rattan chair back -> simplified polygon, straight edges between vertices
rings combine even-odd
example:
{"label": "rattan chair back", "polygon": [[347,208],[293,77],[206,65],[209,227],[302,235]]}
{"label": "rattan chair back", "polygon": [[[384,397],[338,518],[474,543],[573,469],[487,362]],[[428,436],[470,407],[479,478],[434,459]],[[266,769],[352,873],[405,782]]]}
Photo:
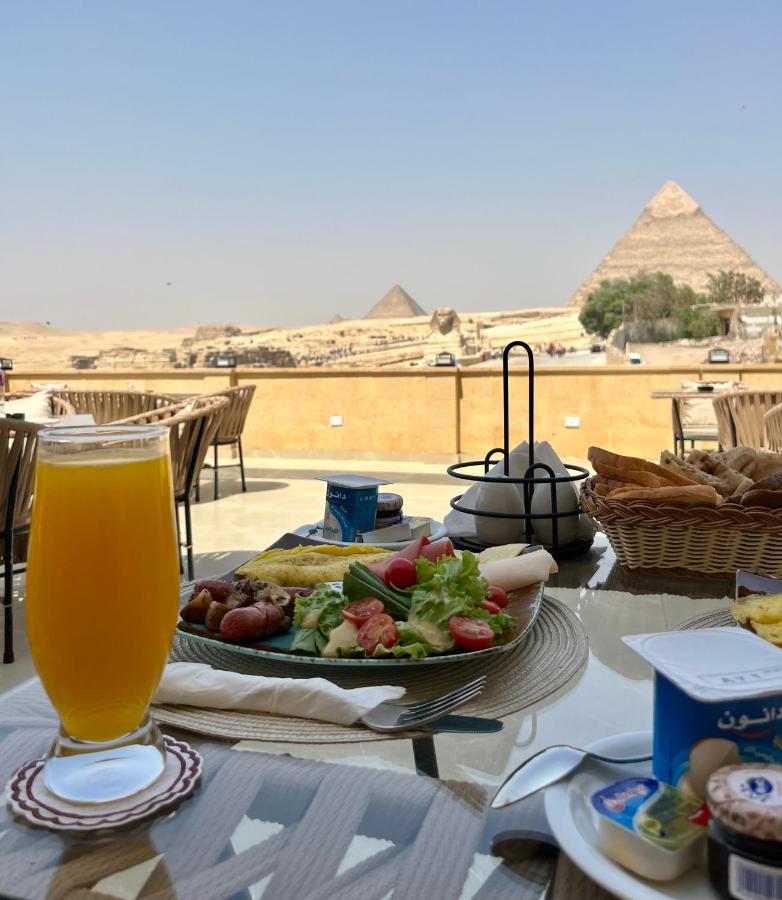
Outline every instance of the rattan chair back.
{"label": "rattan chair back", "polygon": [[782,402],[769,410],[765,415],[764,420],[767,448],[773,451],[782,452]]}
{"label": "rattan chair back", "polygon": [[720,447],[724,450],[732,449],[737,446],[735,427],[733,420],[732,411],[730,404],[728,400],[729,394],[725,393],[713,398],[712,403],[716,415],[718,430],[718,442]]}
{"label": "rattan chair back", "polygon": [[[53,392],[51,397],[52,413],[52,417],[60,417],[70,415],[74,415],[76,411],[72,404]],[[28,391],[12,391],[6,392],[5,399],[10,401],[29,398],[37,392],[30,390]]]}
{"label": "rattan chair back", "polygon": [[736,445],[750,447],[756,449],[765,449],[766,445],[765,428],[765,414],[773,407],[782,402],[782,391],[772,391],[753,390],[747,391],[732,392],[724,395],[734,424],[736,437]]}
{"label": "rattan chair back", "polygon": [[93,416],[96,424],[108,424],[154,410],[167,402],[169,398],[152,391],[93,390],[64,389],[55,391],[53,396],[61,398],[71,404],[77,414],[88,414]]}
{"label": "rattan chair back", "polygon": [[29,522],[31,512],[35,464],[37,455],[38,433],[43,426],[37,424],[11,418],[0,418],[0,533],[4,533],[6,527],[21,527]]}
{"label": "rattan chair back", "polygon": [[255,385],[248,385],[229,388],[216,394],[225,397],[229,400],[229,404],[224,413],[216,438],[217,444],[227,444],[236,442],[242,435],[245,423],[253,398],[256,389]]}
{"label": "rattan chair back", "polygon": [[145,424],[156,423],[169,427],[174,494],[177,499],[183,498],[197,481],[209,447],[214,439],[229,402],[227,398],[215,395],[169,405],[121,420],[114,424]]}

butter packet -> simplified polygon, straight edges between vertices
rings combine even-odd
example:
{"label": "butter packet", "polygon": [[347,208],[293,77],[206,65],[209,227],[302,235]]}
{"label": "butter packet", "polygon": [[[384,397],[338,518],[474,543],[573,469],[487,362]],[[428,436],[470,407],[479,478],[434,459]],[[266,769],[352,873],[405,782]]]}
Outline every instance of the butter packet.
{"label": "butter packet", "polygon": [[592,793],[591,802],[599,817],[599,846],[603,853],[625,867],[648,879],[662,881],[674,879],[696,864],[702,852],[708,818],[708,812],[701,802],[688,797],[670,786],[650,777],[636,777],[617,782]]}

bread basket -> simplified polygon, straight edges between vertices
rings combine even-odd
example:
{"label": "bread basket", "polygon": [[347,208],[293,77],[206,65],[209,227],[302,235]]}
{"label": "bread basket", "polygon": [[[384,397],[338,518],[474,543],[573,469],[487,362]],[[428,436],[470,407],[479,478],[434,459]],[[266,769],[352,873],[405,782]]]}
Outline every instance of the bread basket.
{"label": "bread basket", "polygon": [[715,507],[679,507],[640,500],[608,499],[594,492],[594,477],[583,482],[581,493],[581,509],[603,529],[621,565],[630,570],[649,570],[692,577],[734,577],[737,569],[741,568],[782,577],[782,508],[747,507],[731,504]]}

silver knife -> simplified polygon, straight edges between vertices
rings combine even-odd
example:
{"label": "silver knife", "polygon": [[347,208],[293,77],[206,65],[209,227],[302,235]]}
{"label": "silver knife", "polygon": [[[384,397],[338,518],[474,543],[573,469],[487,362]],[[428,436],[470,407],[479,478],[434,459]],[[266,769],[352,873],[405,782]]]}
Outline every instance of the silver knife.
{"label": "silver knife", "polygon": [[495,733],[503,730],[504,724],[501,720],[474,716],[456,715],[447,715],[417,730],[435,733],[443,732],[456,733]]}

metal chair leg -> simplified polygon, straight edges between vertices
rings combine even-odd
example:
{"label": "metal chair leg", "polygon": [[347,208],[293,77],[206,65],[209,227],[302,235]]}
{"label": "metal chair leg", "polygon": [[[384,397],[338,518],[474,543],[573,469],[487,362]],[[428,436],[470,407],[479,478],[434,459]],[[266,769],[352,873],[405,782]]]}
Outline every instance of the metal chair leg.
{"label": "metal chair leg", "polygon": [[190,510],[190,500],[189,495],[186,495],[184,502],[186,542],[185,546],[187,557],[187,563],[188,579],[192,581],[194,578],[194,565],[193,552],[192,529]]}
{"label": "metal chair leg", "polygon": [[214,447],[214,500],[218,500],[218,446],[215,442]]}
{"label": "metal chair leg", "polygon": [[242,490],[243,492],[247,492],[243,454],[241,435],[238,439],[238,448],[240,463],[240,467]]}
{"label": "metal chair leg", "polygon": [[14,539],[13,530],[9,530],[6,534],[4,540],[4,593],[3,597],[4,617],[4,643],[3,664],[9,664],[14,662],[13,640],[13,555]]}

